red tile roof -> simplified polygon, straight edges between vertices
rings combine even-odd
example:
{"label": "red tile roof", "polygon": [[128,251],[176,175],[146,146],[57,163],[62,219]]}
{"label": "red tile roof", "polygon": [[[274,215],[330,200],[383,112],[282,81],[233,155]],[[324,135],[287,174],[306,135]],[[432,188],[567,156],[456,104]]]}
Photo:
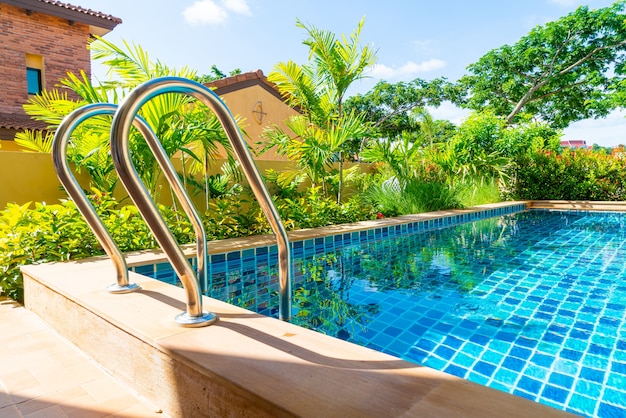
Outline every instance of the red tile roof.
{"label": "red tile roof", "polygon": [[120,18],[104,13],[62,2],[54,0],[2,0],[0,3],[5,3],[28,10],[34,11],[84,23],[86,24],[111,30],[123,21]]}
{"label": "red tile roof", "polygon": [[585,140],[561,140],[560,142],[562,147],[582,148],[587,148],[587,145]]}
{"label": "red tile roof", "polygon": [[26,129],[45,130],[47,128],[47,124],[43,122],[34,120],[24,114],[4,113],[0,112],[0,128],[9,129],[21,130]]}
{"label": "red tile roof", "polygon": [[[228,93],[246,88],[255,85],[261,86],[280,100],[286,102],[285,97],[280,92],[276,84],[268,80],[260,69],[256,71],[244,73],[206,83],[203,84],[208,87],[213,88],[215,93],[220,96]],[[301,112],[300,108],[297,106],[291,106],[294,110]]]}
{"label": "red tile roof", "polygon": [[205,86],[215,89],[217,95],[226,93],[244,88],[254,84],[262,84],[278,93],[278,89],[274,83],[270,82],[260,69],[258,71],[243,73],[206,83]]}

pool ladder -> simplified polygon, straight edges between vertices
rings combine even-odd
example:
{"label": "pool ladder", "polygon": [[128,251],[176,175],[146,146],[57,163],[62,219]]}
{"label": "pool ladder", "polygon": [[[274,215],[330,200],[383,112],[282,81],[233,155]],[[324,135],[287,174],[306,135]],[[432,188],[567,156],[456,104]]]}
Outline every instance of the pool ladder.
{"label": "pool ladder", "polygon": [[[192,96],[209,107],[220,122],[252,190],[276,237],[278,253],[279,281],[279,319],[287,320],[291,319],[291,260],[289,240],[281,219],[235,120],[223,101],[210,89],[194,81],[177,77],[164,77],[147,81],[133,90],[119,106],[103,103],[83,106],[68,115],[58,127],[53,143],[52,156],[59,179],[114,264],[118,281],[108,287],[108,291],[115,293],[125,293],[140,290],[140,286],[129,282],[127,265],[123,256],[69,169],[66,151],[70,136],[76,127],[88,118],[105,115],[113,115],[111,130],[111,152],[115,168],[122,183],[163,250],[184,287],[187,299],[186,311],[176,316],[175,321],[184,327],[199,327],[209,325],[217,320],[216,314],[203,311],[201,287],[198,275],[206,284],[207,270],[206,234],[200,218],[169,159],[155,134],[146,122],[137,115],[144,103],[161,94],[176,93]],[[132,163],[129,144],[131,126],[136,127],[145,139],[182,207],[194,227],[196,242],[198,276],[194,271],[159,212]]]}

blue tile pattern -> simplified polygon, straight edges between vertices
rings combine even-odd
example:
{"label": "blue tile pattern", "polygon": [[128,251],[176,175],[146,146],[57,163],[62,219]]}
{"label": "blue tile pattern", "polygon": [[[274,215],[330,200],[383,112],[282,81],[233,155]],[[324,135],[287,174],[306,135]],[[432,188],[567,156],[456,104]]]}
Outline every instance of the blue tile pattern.
{"label": "blue tile pattern", "polygon": [[[296,242],[292,243],[294,282],[294,323],[455,375],[491,387],[584,416],[626,416],[626,232],[626,214],[571,211],[524,210],[523,204],[514,207]],[[268,315],[277,316],[277,247],[272,246],[210,256],[207,295]],[[136,267],[136,271],[172,283],[177,280],[168,265]]]}

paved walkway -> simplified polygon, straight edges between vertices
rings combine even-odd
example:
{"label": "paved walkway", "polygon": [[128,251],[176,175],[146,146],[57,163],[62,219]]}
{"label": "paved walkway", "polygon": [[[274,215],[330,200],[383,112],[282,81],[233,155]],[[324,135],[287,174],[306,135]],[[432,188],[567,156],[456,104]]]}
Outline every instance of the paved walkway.
{"label": "paved walkway", "polygon": [[43,320],[14,301],[0,296],[0,417],[7,418],[27,417],[31,418],[40,417],[52,418],[71,417],[89,418],[110,417],[165,417],[149,404],[112,377],[93,361],[57,333]]}

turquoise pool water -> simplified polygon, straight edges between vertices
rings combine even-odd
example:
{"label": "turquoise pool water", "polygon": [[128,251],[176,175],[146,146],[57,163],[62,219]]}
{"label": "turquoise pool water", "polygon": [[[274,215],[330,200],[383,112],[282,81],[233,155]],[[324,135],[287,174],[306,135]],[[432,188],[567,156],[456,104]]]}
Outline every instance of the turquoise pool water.
{"label": "turquoise pool water", "polygon": [[[626,214],[532,210],[484,218],[498,213],[477,214],[475,221],[460,217],[341,235],[293,243],[294,281],[294,323],[461,377],[465,379],[584,416],[626,417]],[[210,256],[210,281],[205,284],[206,294],[274,317],[277,312],[277,260],[275,246]],[[177,279],[168,264],[137,267],[136,271],[175,284]]]}

